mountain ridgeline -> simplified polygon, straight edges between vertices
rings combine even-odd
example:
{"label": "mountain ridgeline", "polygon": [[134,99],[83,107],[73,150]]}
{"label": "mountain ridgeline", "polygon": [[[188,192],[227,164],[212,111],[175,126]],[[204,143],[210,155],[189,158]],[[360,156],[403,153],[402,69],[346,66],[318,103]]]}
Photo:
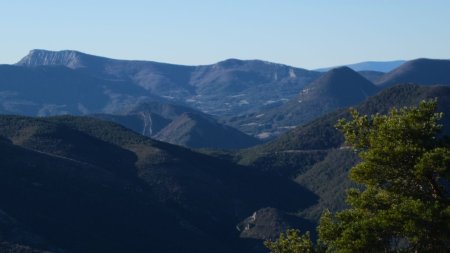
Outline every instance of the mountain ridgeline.
{"label": "mountain ridgeline", "polygon": [[304,88],[297,96],[281,106],[271,109],[237,117],[231,118],[227,123],[249,134],[259,132],[260,137],[268,137],[275,136],[291,128],[305,123],[326,113],[336,109],[354,105],[364,100],[373,95],[379,90],[376,86],[356,72],[347,67],[342,67],[331,70]]}
{"label": "mountain ridgeline", "polygon": [[450,60],[419,59],[406,62],[393,62],[388,69],[362,69],[358,72],[348,67],[338,67],[323,73],[257,60],[230,59],[210,65],[186,66],[146,61],[115,60],[74,51],[58,51],[34,50],[15,65],[0,65],[0,227],[0,252],[49,253],[114,252],[211,252],[266,253],[261,240],[276,238],[279,233],[293,227],[304,231],[314,229],[324,208],[335,211],[345,208],[345,189],[354,185],[347,179],[348,170],[360,160],[356,153],[345,145],[343,136],[335,127],[338,119],[350,119],[349,108],[353,107],[362,114],[385,114],[393,107],[416,106],[420,101],[437,98],[439,111],[443,112],[443,134],[450,135]]}
{"label": "mountain ridgeline", "polygon": [[416,60],[408,61],[399,67],[387,73],[383,76],[377,81],[377,85],[384,87],[388,87],[396,84],[405,83],[410,83],[414,84],[427,85],[450,84],[450,78],[449,74],[450,68],[450,60],[420,59]]}
{"label": "mountain ridgeline", "polygon": [[227,118],[225,122],[235,127],[248,134],[257,136],[261,138],[270,138],[284,132],[298,125],[303,124],[326,113],[339,108],[355,105],[369,97],[386,88],[398,84],[439,85],[449,85],[450,61],[446,60],[418,59],[406,62],[388,73],[382,74],[378,72],[364,72],[357,73],[346,67],[337,68],[329,71],[311,83],[304,87],[298,96],[293,98],[284,104],[269,110],[261,110],[253,113]]}
{"label": "mountain ridgeline", "polygon": [[149,93],[171,100],[172,102],[186,104],[211,114],[218,115],[234,115],[253,110],[289,99],[297,93],[307,84],[321,75],[317,72],[258,60],[245,60],[230,59],[210,65],[196,66],[186,66],[145,61],[136,61],[116,60],[90,55],[75,51],[59,51],[33,50],[16,64],[29,67],[38,66],[64,66],[102,79],[129,82],[145,90]]}
{"label": "mountain ridgeline", "polygon": [[[346,67],[332,69],[325,73],[307,70],[263,61],[230,59],[210,65],[194,66],[187,66],[145,61],[116,60],[68,50],[62,51],[33,50],[16,64],[17,75],[0,81],[2,102],[0,112],[30,115],[47,115],[70,114],[78,115],[95,114],[117,114],[124,116],[124,111],[130,111],[141,104],[158,102],[182,105],[215,116],[219,121],[260,139],[270,139],[296,126],[307,122],[335,109],[354,105],[384,88],[399,83],[434,84],[448,84],[450,80],[446,79],[450,60],[440,60],[419,59],[402,63],[401,61],[389,63],[392,69],[396,64],[400,66],[387,73],[378,72],[368,63],[366,68],[355,68],[370,70],[358,73]],[[129,117],[122,117],[118,122],[125,122]],[[130,118],[135,123],[126,123],[135,125],[136,117]],[[149,136],[157,135],[156,130],[152,132]],[[19,88],[33,86],[34,89]],[[15,67],[4,65],[5,69]],[[34,74],[28,72],[40,72]]]}

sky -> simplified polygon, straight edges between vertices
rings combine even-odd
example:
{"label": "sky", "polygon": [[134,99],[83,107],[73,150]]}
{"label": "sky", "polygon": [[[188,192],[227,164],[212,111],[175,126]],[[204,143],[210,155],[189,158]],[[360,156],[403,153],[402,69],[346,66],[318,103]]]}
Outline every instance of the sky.
{"label": "sky", "polygon": [[422,57],[450,59],[450,1],[446,0],[268,0],[129,0],[123,1],[107,0],[79,0],[75,1],[53,0],[0,0],[0,64],[11,64],[17,62],[32,49],[63,50],[76,50],[91,54],[120,59],[147,60],[188,65],[212,64],[229,58],[248,59],[258,59],[311,69],[367,61],[409,60]]}

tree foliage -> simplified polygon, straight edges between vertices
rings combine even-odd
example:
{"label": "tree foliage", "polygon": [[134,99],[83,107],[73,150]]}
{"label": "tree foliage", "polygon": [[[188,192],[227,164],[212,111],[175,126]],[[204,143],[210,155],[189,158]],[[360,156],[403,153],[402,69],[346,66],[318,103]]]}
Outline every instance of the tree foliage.
{"label": "tree foliage", "polygon": [[264,243],[267,248],[270,249],[272,253],[315,253],[316,250],[311,240],[309,231],[301,235],[299,230],[289,229],[285,233],[281,234],[277,240],[273,241],[267,241]]}
{"label": "tree foliage", "polygon": [[[349,174],[349,178],[363,187],[357,189],[350,189],[347,193],[347,201],[349,208],[335,214],[325,211],[322,216],[318,227],[319,245],[329,252],[450,252],[450,200],[448,190],[450,179],[450,149],[448,143],[439,134],[442,126],[438,123],[443,114],[436,112],[437,104],[436,100],[421,102],[418,107],[411,108],[393,109],[386,115],[375,115],[371,116],[361,115],[355,111],[351,112],[353,119],[349,121],[340,120],[337,126],[344,134],[346,141],[360,156],[361,162],[351,169]],[[271,248],[272,252],[313,252],[311,251],[275,251]],[[292,237],[288,242],[297,242]]]}

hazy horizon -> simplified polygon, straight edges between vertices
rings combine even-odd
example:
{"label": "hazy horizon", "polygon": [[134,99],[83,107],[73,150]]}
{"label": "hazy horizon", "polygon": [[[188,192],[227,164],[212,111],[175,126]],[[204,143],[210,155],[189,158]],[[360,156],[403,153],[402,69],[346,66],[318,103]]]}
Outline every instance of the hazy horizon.
{"label": "hazy horizon", "polygon": [[124,60],[144,60],[186,65],[207,65],[231,58],[247,60],[256,59],[310,69],[314,69],[370,61],[389,61],[422,58],[450,59],[450,34],[446,33],[450,27],[450,17],[446,13],[450,6],[450,2],[440,0],[431,2],[419,1],[389,1],[365,2],[350,0],[327,3],[316,1],[220,1],[166,1],[162,2],[133,0],[125,2],[115,1],[81,1],[66,3],[49,0],[27,3],[20,1],[0,4],[0,26],[5,35],[2,41],[0,64],[11,64],[17,62],[32,49],[58,50],[74,50],[89,54]]}

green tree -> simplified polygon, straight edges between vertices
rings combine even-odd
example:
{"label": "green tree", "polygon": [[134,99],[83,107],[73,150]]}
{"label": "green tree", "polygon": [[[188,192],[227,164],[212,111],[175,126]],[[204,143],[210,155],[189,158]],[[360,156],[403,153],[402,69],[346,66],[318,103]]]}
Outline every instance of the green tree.
{"label": "green tree", "polygon": [[293,229],[288,229],[285,233],[281,234],[277,240],[273,241],[265,241],[264,243],[267,248],[273,253],[315,253],[317,252],[310,238],[310,234],[311,233],[307,232],[301,236],[300,231]]}
{"label": "green tree", "polygon": [[327,248],[327,252],[450,252],[450,214],[449,197],[442,184],[450,181],[450,148],[438,137],[441,127],[438,123],[443,114],[436,113],[437,101],[422,102],[417,108],[392,109],[388,115],[375,115],[371,117],[359,115],[356,111],[352,111],[352,121],[339,120],[338,127],[344,134],[347,144],[351,145],[358,153],[363,161],[351,169],[349,175],[352,180],[362,185],[363,190],[355,189],[349,190],[347,200],[350,208],[333,215],[327,211],[322,215],[318,229],[320,240]]}
{"label": "green tree", "polygon": [[351,111],[353,119],[349,121],[340,120],[337,126],[344,134],[346,141],[360,156],[361,162],[351,169],[349,174],[349,178],[362,186],[358,189],[348,189],[347,202],[350,207],[334,215],[327,211],[323,213],[318,227],[319,239],[316,248],[312,244],[308,233],[303,235],[289,231],[274,242],[266,242],[266,246],[274,253],[335,252],[343,253],[360,252],[450,252],[450,204],[449,194],[443,186],[450,183],[450,149],[448,143],[439,135],[442,126],[438,124],[443,114],[436,113],[437,104],[436,100],[420,103],[418,107],[413,108],[393,109],[386,115],[377,115],[371,116],[359,115],[355,110]]}

